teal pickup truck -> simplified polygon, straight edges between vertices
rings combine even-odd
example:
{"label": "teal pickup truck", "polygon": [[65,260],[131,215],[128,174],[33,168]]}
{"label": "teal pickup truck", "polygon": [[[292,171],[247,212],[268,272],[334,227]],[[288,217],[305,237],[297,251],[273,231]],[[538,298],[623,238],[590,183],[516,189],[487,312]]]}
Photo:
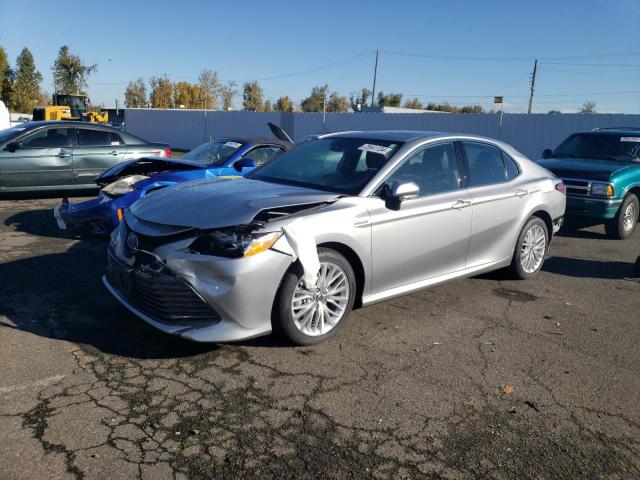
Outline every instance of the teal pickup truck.
{"label": "teal pickup truck", "polygon": [[640,211],[639,205],[640,191],[640,128],[631,128],[599,129],[594,131],[572,134],[554,150],[546,149],[543,153],[543,159],[537,162],[564,180],[566,187],[566,220],[579,219],[593,223],[604,223],[607,234],[614,238],[625,239],[631,236],[637,224]]}

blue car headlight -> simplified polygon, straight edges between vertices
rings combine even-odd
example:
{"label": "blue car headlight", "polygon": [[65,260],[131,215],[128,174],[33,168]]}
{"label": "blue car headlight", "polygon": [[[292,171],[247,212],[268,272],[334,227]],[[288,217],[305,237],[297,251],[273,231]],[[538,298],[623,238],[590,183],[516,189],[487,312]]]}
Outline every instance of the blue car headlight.
{"label": "blue car headlight", "polygon": [[132,175],[117,180],[104,187],[101,192],[103,192],[111,197],[117,197],[122,196],[134,190],[134,184],[149,177],[142,175]]}

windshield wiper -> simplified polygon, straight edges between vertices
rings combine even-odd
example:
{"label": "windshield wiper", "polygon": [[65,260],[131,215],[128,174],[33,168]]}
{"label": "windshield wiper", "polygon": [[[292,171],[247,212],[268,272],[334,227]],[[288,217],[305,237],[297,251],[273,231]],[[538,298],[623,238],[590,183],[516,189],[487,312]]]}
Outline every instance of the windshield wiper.
{"label": "windshield wiper", "polygon": [[577,155],[572,153],[556,153],[552,154],[551,158],[577,158]]}

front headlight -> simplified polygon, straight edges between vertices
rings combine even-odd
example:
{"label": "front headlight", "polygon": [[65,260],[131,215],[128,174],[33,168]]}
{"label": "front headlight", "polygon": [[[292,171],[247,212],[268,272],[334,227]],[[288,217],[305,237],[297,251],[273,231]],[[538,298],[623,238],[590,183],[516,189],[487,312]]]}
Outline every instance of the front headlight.
{"label": "front headlight", "polygon": [[139,181],[149,178],[149,177],[142,175],[131,175],[117,180],[106,186],[102,190],[103,192],[112,197],[118,197],[130,192],[134,190],[133,185]]}
{"label": "front headlight", "polygon": [[195,253],[232,258],[246,257],[258,254],[268,249],[275,244],[282,235],[282,231],[263,233],[265,232],[256,233],[240,230],[221,230],[206,233],[197,238],[190,246],[191,251]]}
{"label": "front headlight", "polygon": [[612,185],[607,183],[593,183],[591,187],[591,194],[599,196],[614,196],[614,189]]}

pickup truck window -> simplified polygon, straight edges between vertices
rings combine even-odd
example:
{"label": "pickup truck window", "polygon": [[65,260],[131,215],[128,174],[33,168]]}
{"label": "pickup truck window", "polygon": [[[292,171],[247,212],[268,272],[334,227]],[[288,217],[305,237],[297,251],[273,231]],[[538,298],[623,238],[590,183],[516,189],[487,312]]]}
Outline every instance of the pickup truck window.
{"label": "pickup truck window", "polygon": [[636,135],[626,134],[622,135],[597,133],[582,133],[569,136],[564,142],[554,150],[551,156],[553,158],[582,158],[621,161],[626,161],[633,160],[638,161],[638,155],[640,147],[640,136]]}

